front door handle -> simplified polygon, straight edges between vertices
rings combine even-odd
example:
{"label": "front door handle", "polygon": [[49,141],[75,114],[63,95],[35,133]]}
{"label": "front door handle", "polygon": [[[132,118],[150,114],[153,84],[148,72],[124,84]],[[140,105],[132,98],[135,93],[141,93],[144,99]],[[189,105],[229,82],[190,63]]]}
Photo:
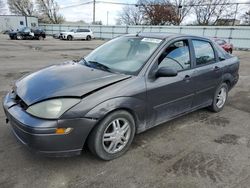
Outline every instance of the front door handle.
{"label": "front door handle", "polygon": [[187,82],[189,82],[191,78],[191,76],[189,75],[185,75],[184,79],[183,80]]}

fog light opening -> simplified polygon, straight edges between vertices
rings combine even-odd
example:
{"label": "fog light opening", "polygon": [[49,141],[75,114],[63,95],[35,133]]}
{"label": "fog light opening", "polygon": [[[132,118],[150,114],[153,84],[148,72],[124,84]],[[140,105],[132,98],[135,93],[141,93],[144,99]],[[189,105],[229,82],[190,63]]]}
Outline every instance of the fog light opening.
{"label": "fog light opening", "polygon": [[55,132],[55,134],[60,134],[58,135],[62,134],[66,134],[70,133],[73,129],[74,128],[57,128]]}

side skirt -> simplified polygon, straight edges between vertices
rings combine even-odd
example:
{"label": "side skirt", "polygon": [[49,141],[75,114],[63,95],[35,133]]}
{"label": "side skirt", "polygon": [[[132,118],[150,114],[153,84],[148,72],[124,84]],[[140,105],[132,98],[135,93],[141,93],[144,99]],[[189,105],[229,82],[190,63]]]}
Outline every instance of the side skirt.
{"label": "side skirt", "polygon": [[145,126],[147,127],[144,129],[138,129],[136,134],[138,134],[150,129],[155,127],[159,125],[167,122],[177,118],[185,115],[200,109],[207,107],[211,105],[210,101],[209,103],[206,103],[202,105],[195,107],[187,111],[171,117],[164,121],[158,123],[150,127]]}

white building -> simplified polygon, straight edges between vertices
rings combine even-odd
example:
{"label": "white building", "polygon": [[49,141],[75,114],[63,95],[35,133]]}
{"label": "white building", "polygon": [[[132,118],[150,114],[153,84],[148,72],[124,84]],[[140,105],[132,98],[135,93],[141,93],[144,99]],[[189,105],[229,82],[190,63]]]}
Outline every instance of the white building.
{"label": "white building", "polygon": [[11,15],[0,15],[0,32],[6,30],[14,30],[19,29],[23,27],[37,27],[38,25],[38,18],[29,16],[25,16]]}

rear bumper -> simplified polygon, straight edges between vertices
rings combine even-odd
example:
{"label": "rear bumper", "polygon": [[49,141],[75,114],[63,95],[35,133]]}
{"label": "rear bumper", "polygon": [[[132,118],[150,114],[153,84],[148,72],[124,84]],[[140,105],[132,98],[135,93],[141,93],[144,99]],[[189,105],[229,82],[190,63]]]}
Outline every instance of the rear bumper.
{"label": "rear bumper", "polygon": [[[9,122],[10,122],[11,128],[14,134],[19,141],[33,151],[47,156],[69,156],[76,155],[80,154],[84,145],[86,139],[89,133],[95,124],[96,120],[84,118],[71,119],[51,120],[46,120],[37,118],[30,115],[17,104],[10,103],[10,98],[9,93],[5,98],[3,104],[5,113]],[[71,132],[67,134],[55,134],[56,128],[74,128]]]}

